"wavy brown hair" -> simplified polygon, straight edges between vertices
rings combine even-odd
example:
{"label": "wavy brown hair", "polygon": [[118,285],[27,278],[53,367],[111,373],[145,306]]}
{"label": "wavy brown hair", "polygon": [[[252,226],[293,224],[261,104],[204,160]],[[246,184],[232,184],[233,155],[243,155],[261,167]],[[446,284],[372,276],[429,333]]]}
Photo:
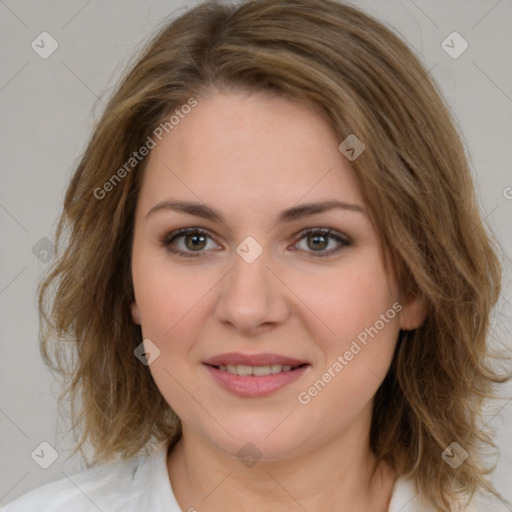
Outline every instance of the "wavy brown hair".
{"label": "wavy brown hair", "polygon": [[[181,422],[159,392],[147,368],[134,357],[134,350],[142,341],[141,329],[131,319],[130,304],[134,299],[130,262],[135,207],[147,158],[140,161],[105,193],[97,193],[149,138],[162,121],[192,98],[199,102],[213,87],[227,92],[237,90],[275,94],[310,105],[325,117],[340,142],[353,133],[367,145],[365,153],[352,163],[373,222],[405,293],[423,295],[427,309],[426,321],[419,329],[400,333],[391,367],[375,397],[370,439],[375,455],[402,475],[414,476],[423,495],[440,510],[451,511],[454,497],[473,494],[479,488],[498,494],[485,476],[491,471],[484,464],[486,448],[496,448],[489,433],[482,428],[480,417],[484,400],[494,396],[495,386],[509,379],[493,368],[489,343],[491,311],[500,294],[501,273],[496,244],[483,225],[463,144],[437,88],[418,59],[392,31],[355,8],[328,0],[257,0],[233,4],[206,1],[168,22],[144,48],[113,94],[70,181],[56,235],[59,256],[40,285],[41,349],[46,362],[66,379],[62,398],[70,398],[73,431],[78,434],[76,452],[89,445],[94,449],[94,463],[146,453],[152,443],[180,439]],[[456,470],[443,461],[440,453],[455,440],[470,454]]]}

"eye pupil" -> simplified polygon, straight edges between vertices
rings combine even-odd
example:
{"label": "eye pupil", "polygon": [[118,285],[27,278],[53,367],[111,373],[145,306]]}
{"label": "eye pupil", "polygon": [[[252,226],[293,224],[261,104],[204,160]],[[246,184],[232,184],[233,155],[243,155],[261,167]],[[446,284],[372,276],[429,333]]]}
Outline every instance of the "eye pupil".
{"label": "eye pupil", "polygon": [[206,239],[205,235],[199,234],[193,234],[191,235],[187,235],[185,238],[185,244],[189,250],[203,249]]}
{"label": "eye pupil", "polygon": [[[212,239],[209,233],[194,229],[182,229],[170,234],[161,240],[162,245],[170,252],[185,257],[196,257],[208,255],[208,241]],[[326,256],[330,256],[341,251],[352,244],[341,236],[331,233],[331,229],[311,229],[301,234],[300,243],[306,245],[306,248],[302,247],[301,251],[307,253],[311,256],[313,252],[315,257]],[[328,251],[327,249],[331,241],[334,241],[338,247]],[[181,249],[178,247],[182,245]]]}
{"label": "eye pupil", "polygon": [[316,234],[318,235],[312,235],[308,236],[308,242],[312,240],[314,245],[310,245],[310,247],[314,250],[321,250],[326,248],[328,244],[327,237],[324,235],[320,235]]}

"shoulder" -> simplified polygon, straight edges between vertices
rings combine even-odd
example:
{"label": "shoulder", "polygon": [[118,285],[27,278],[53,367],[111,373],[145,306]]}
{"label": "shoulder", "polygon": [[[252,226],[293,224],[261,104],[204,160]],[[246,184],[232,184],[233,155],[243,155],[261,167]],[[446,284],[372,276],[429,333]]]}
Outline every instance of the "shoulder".
{"label": "shoulder", "polygon": [[148,457],[139,457],[132,459],[108,464],[80,472],[73,475],[66,475],[57,481],[46,484],[27,493],[0,509],[0,512],[67,512],[71,510],[75,512],[88,512],[94,510],[122,511],[142,510],[145,498],[146,480],[145,469]]}
{"label": "shoulder", "polygon": [[[437,512],[435,508],[431,504],[426,501],[421,492],[419,492],[415,481],[402,476],[396,480],[388,510],[388,512]],[[494,512],[505,512],[509,510],[502,504],[496,503],[495,499],[487,498],[480,493],[477,493],[466,507],[454,502],[454,511],[459,512],[481,512],[491,510]]]}
{"label": "shoulder", "polygon": [[388,512],[436,512],[433,506],[426,502],[418,491],[414,480],[405,478],[403,475],[396,480],[393,490],[388,510]]}

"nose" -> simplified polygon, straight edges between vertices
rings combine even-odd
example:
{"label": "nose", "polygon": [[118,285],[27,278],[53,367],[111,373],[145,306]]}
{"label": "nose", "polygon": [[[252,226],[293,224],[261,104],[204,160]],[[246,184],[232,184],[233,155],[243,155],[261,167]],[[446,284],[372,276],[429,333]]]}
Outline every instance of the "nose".
{"label": "nose", "polygon": [[234,258],[234,265],[232,269],[222,281],[215,312],[217,321],[227,324],[247,336],[253,336],[266,331],[284,322],[290,314],[290,303],[287,297],[287,288],[277,276],[278,272],[271,265],[265,251],[254,261],[249,263],[237,254]]}

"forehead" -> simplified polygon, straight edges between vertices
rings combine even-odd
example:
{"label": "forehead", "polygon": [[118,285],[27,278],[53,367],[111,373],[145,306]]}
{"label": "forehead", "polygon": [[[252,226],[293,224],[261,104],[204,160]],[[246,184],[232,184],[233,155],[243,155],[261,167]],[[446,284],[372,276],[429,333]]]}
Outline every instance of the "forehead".
{"label": "forehead", "polygon": [[216,93],[199,99],[197,106],[166,134],[151,152],[144,176],[141,201],[149,205],[168,196],[213,202],[222,209],[222,204],[243,207],[281,208],[303,201],[335,199],[363,204],[355,175],[349,163],[338,150],[338,141],[332,129],[322,117],[306,105],[276,96],[235,93]]}

